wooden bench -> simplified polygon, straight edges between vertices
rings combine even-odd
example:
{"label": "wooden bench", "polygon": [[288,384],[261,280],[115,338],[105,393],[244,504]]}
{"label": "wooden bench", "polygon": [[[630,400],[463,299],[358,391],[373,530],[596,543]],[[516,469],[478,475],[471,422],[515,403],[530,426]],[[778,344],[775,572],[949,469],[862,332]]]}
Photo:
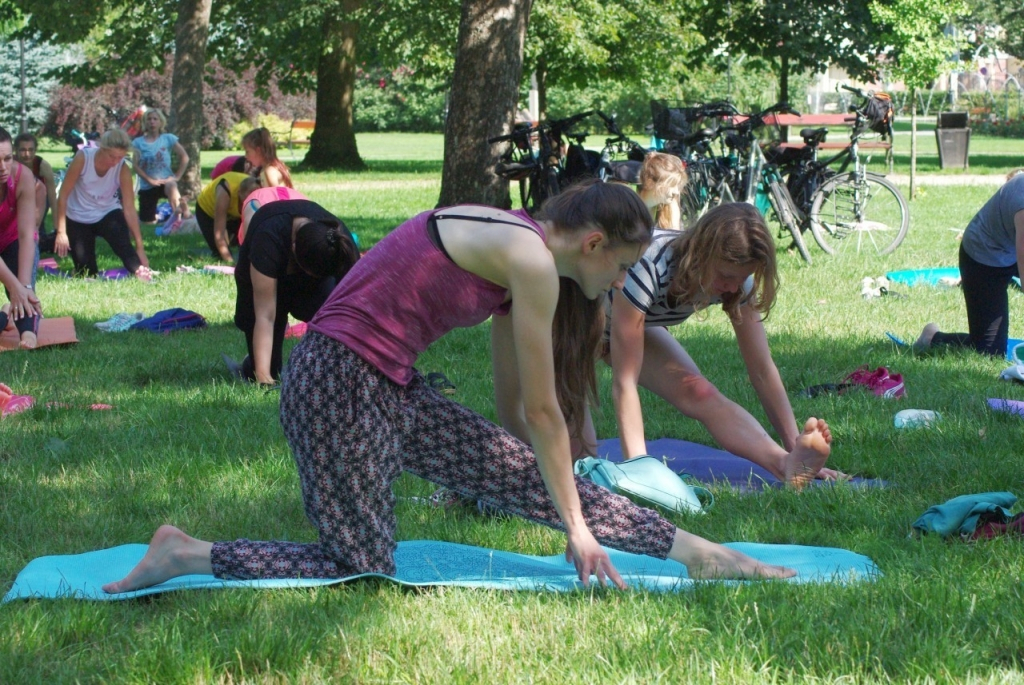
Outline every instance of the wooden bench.
{"label": "wooden bench", "polygon": [[[814,127],[852,127],[856,120],[855,116],[848,114],[774,114],[766,117],[764,122],[768,125],[776,125],[790,127],[798,131],[803,128]],[[859,150],[885,150],[886,160],[891,172],[893,162],[892,157],[892,141],[862,140],[857,142]],[[840,150],[848,148],[850,144],[849,139],[837,141],[829,141],[822,143],[818,146],[818,150]],[[807,147],[803,140],[781,142],[776,146],[781,149],[801,149]]]}
{"label": "wooden bench", "polygon": [[289,150],[294,146],[309,145],[311,136],[315,128],[315,120],[293,120],[289,134],[288,144]]}

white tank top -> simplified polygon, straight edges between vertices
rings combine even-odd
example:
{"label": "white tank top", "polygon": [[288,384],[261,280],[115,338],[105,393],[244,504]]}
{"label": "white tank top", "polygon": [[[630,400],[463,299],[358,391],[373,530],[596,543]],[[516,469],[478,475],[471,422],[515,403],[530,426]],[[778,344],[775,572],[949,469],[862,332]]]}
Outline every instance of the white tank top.
{"label": "white tank top", "polygon": [[120,170],[124,163],[123,159],[102,176],[97,175],[94,163],[96,154],[100,148],[83,148],[84,164],[82,171],[68,199],[67,206],[67,217],[75,221],[88,224],[97,223],[110,212],[122,208],[120,193]]}

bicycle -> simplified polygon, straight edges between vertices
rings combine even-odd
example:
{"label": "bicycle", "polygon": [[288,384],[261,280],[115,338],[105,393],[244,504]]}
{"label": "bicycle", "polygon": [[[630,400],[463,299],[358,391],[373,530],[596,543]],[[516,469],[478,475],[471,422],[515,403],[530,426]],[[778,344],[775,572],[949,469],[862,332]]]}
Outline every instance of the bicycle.
{"label": "bicycle", "polygon": [[772,209],[779,226],[779,235],[785,229],[792,238],[793,243],[806,263],[811,263],[812,259],[802,234],[802,227],[796,216],[794,203],[778,166],[767,160],[757,137],[757,131],[767,124],[770,116],[775,115],[774,124],[779,114],[799,114],[787,103],[781,102],[756,114],[752,114],[734,126],[724,139],[733,156],[745,160],[733,177],[733,193],[740,200],[754,205],[768,217],[768,207]]}
{"label": "bicycle", "polygon": [[[614,115],[608,115],[597,109],[596,114],[604,122],[606,129],[611,136],[605,140],[605,144],[600,153],[597,176],[604,182],[618,182],[639,185],[640,168],[648,150],[638,143],[627,136],[619,129]],[[614,159],[623,155],[627,156],[625,160]]]}
{"label": "bicycle", "polygon": [[[488,143],[512,142],[495,166],[494,173],[509,180],[518,182],[521,206],[531,214],[536,213],[547,199],[556,195],[572,180],[565,168],[565,157],[567,153],[587,155],[581,145],[588,134],[571,131],[576,124],[594,113],[587,111],[563,119],[551,120],[537,124],[517,124],[511,133],[489,138]],[[563,145],[563,138],[572,141]]]}
{"label": "bicycle", "polygon": [[877,255],[891,254],[905,239],[909,226],[909,208],[899,189],[882,175],[868,171],[859,153],[859,141],[868,131],[873,130],[892,140],[891,116],[882,121],[873,121],[867,111],[872,95],[857,88],[842,86],[846,90],[859,96],[865,101],[859,106],[851,105],[849,109],[855,116],[850,135],[850,144],[828,159],[818,160],[818,151],[828,132],[828,128],[806,128],[800,132],[807,148],[794,159],[783,162],[789,177],[787,188],[793,202],[790,213],[798,229],[809,228],[817,244],[828,254],[834,255],[851,250],[858,252],[872,248]]}
{"label": "bicycle", "polygon": [[[735,201],[733,189],[739,164],[737,156],[725,151],[720,136],[726,129],[719,124],[722,118],[735,116],[739,112],[728,102],[715,102],[687,107],[669,107],[663,101],[651,100],[651,106],[654,134],[664,142],[661,151],[681,158],[686,166],[688,182],[680,198],[680,212],[683,225],[691,225],[711,208],[721,203]],[[720,143],[716,152],[715,142]]]}

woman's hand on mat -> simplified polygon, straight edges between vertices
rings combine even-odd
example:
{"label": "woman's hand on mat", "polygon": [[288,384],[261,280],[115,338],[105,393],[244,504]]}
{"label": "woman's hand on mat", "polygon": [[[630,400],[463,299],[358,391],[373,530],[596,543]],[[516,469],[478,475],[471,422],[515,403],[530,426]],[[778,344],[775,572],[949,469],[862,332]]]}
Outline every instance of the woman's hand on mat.
{"label": "woman's hand on mat", "polygon": [[58,232],[55,239],[54,251],[59,257],[63,258],[68,255],[70,248],[69,241],[66,233]]}
{"label": "woman's hand on mat", "polygon": [[609,579],[620,589],[626,589],[626,584],[612,564],[607,553],[596,540],[588,529],[584,527],[580,530],[568,534],[568,541],[565,555],[566,559],[575,565],[579,577],[585,588],[589,587],[590,575],[596,575],[602,587],[606,586]]}
{"label": "woman's hand on mat", "polygon": [[20,287],[10,292],[10,319],[17,320],[42,314],[39,300],[29,288],[25,287]]}

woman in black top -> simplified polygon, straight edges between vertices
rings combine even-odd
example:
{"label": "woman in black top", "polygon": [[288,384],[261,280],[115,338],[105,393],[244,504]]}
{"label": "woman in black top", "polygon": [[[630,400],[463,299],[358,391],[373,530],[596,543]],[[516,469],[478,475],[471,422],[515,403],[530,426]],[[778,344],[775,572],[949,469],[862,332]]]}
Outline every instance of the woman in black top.
{"label": "woman in black top", "polygon": [[240,249],[235,271],[237,291],[235,325],[246,334],[248,355],[242,364],[241,372],[246,379],[270,385],[278,380],[283,363],[282,356],[283,340],[289,314],[302,321],[311,319],[343,276],[359,258],[359,252],[350,233],[342,222],[322,207],[308,200],[286,200],[265,204],[253,215],[245,240]]}

